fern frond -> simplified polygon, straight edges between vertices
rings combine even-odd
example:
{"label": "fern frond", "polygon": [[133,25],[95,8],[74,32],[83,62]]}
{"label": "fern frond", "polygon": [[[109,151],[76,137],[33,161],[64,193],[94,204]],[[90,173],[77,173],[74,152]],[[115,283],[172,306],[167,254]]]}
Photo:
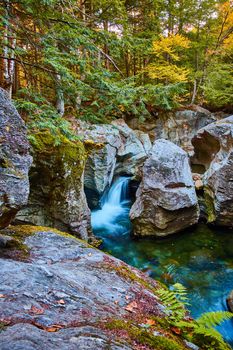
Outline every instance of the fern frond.
{"label": "fern frond", "polygon": [[210,328],[215,327],[219,325],[224,321],[228,320],[233,317],[233,313],[226,311],[217,311],[215,312],[208,312],[201,315],[196,321],[198,325],[203,326],[207,328]]}

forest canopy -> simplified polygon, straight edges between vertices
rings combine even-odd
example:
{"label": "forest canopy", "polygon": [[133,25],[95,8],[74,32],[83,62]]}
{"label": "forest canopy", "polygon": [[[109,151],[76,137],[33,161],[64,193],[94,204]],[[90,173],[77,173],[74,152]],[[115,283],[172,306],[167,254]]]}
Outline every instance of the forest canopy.
{"label": "forest canopy", "polygon": [[1,70],[0,83],[13,97],[22,114],[29,116],[30,122],[45,125],[53,118],[61,123],[61,117],[70,115],[93,122],[106,122],[125,115],[132,115],[141,119],[150,118],[157,109],[169,110],[179,105],[199,104],[213,110],[222,109],[229,109],[233,102],[233,7],[231,1],[200,0],[49,0],[0,0],[1,30],[1,47],[0,52]]}

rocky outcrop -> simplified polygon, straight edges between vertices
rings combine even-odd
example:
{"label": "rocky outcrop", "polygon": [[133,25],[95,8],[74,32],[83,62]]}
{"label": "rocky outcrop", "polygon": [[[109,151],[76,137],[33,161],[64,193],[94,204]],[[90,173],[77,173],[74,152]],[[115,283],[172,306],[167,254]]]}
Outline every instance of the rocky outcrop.
{"label": "rocky outcrop", "polygon": [[118,120],[109,125],[92,125],[85,123],[80,123],[79,134],[84,136],[85,141],[89,140],[104,145],[91,153],[88,158],[85,170],[85,187],[90,190],[94,191],[98,196],[102,195],[104,191],[111,183],[114,175],[118,175],[122,174],[127,175],[132,175],[136,177],[140,176],[140,170],[146,158],[151,147],[151,143],[148,135],[140,131],[130,129],[123,120]]}
{"label": "rocky outcrop", "polygon": [[160,139],[155,142],[149,156],[144,165],[142,181],[136,194],[136,200],[131,209],[130,214],[134,229],[134,234],[138,236],[164,236],[178,232],[198,222],[199,214],[199,209],[187,153],[179,147],[167,140]]}
{"label": "rocky outcrop", "polygon": [[32,160],[29,154],[29,145],[26,134],[26,129],[23,121],[11,101],[9,100],[8,95],[4,90],[0,88],[0,228],[6,227],[15,216],[18,210],[27,203],[29,192],[29,186],[28,173]]}
{"label": "rocky outcrop", "polygon": [[153,141],[161,138],[166,139],[176,144],[181,147],[186,151],[192,155],[193,149],[191,140],[198,130],[203,127],[215,121],[217,119],[209,111],[196,105],[186,109],[168,112],[158,112],[156,116],[152,121],[148,120],[148,121],[140,125],[138,119],[135,121],[129,119],[129,125],[134,128],[136,128],[148,133]]}
{"label": "rocky outcrop", "polygon": [[121,141],[120,146],[117,151],[117,160],[115,172],[116,175],[123,174],[132,175],[137,178],[137,177],[141,177],[141,169],[145,161],[152,146],[148,135],[141,131],[137,130],[133,130],[127,126],[127,124],[122,120],[117,120],[112,123],[113,127],[117,128],[119,132],[120,137]]}
{"label": "rocky outcrop", "polygon": [[110,125],[93,125],[86,123],[81,123],[79,131],[79,134],[84,136],[84,140],[90,140],[97,144],[102,144],[102,146],[91,152],[87,160],[84,179],[86,188],[95,191],[99,196],[103,193],[106,187],[110,185],[112,181],[116,164],[116,157],[117,151],[121,144],[121,141],[118,130]]}
{"label": "rocky outcrop", "polygon": [[210,112],[198,106],[193,106],[192,109],[179,110],[175,112],[169,114],[158,120],[155,130],[155,139],[162,138],[167,139],[171,141],[181,147],[187,152],[192,154],[193,149],[191,141],[196,132],[203,127],[215,121],[215,119]]}
{"label": "rocky outcrop", "polygon": [[90,213],[84,192],[83,175],[87,154],[83,143],[79,141],[74,142],[70,141],[64,137],[61,137],[60,145],[55,145],[55,138],[48,132],[39,132],[32,137],[33,156],[34,160],[30,175],[30,182],[31,188],[29,202],[17,215],[17,220],[38,225],[46,225],[58,228],[58,229],[68,231],[86,240],[91,237]]}
{"label": "rocky outcrop", "polygon": [[9,249],[0,249],[0,333],[0,350],[45,350],[49,349],[58,350],[134,350],[138,349],[183,350],[192,348],[193,344],[184,340],[178,331],[170,324],[156,290],[161,287],[159,283],[149,278],[141,272],[69,235],[61,233],[53,229],[26,226],[12,227],[6,230],[5,234],[14,238],[17,243]]}
{"label": "rocky outcrop", "polygon": [[232,175],[233,171],[233,116],[231,116],[211,124],[198,131],[197,135],[193,138],[192,143],[194,147],[195,154],[192,160],[193,164],[201,171],[204,173],[203,177],[204,193],[206,209],[206,215],[209,222],[213,222],[218,225],[233,227],[233,179]]}

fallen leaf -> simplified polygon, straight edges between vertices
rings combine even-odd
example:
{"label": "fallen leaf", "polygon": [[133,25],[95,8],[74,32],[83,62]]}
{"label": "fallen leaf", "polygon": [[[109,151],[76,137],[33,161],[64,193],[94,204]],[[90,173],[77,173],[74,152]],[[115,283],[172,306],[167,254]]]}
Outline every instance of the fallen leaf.
{"label": "fallen leaf", "polygon": [[48,332],[56,332],[61,329],[62,329],[62,326],[58,325],[51,325],[51,326],[44,329]]}
{"label": "fallen leaf", "polygon": [[64,305],[65,303],[66,302],[62,299],[61,299],[56,302],[59,304],[60,304]]}
{"label": "fallen leaf", "polygon": [[1,294],[0,293],[0,298],[5,298],[6,296],[7,295]]}
{"label": "fallen leaf", "polygon": [[151,319],[147,319],[146,322],[147,325],[152,326],[156,324],[155,320]]}
{"label": "fallen leaf", "polygon": [[131,299],[130,298],[130,296],[126,295],[125,298],[127,300]]}
{"label": "fallen leaf", "polygon": [[42,309],[44,308],[40,309],[34,306],[32,306],[29,311],[31,313],[39,315],[44,313],[44,309]]}
{"label": "fallen leaf", "polygon": [[181,329],[180,329],[176,327],[171,327],[172,332],[178,335],[182,334],[181,333]]}
{"label": "fallen leaf", "polygon": [[136,301],[132,301],[132,302],[128,304],[125,308],[125,310],[129,311],[130,312],[134,312],[134,309],[138,308],[137,302]]}
{"label": "fallen leaf", "polygon": [[117,300],[114,301],[115,304],[119,304],[119,301]]}

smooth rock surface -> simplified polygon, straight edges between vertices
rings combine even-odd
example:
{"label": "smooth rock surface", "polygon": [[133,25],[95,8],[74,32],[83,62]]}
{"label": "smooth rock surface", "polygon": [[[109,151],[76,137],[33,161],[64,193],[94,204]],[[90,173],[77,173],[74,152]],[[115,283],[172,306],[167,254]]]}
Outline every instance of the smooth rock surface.
{"label": "smooth rock surface", "polygon": [[197,135],[193,138],[192,142],[194,147],[195,154],[191,162],[204,173],[203,177],[204,193],[206,208],[206,215],[209,222],[213,222],[219,225],[233,227],[233,144],[233,116],[220,120],[205,127],[198,131]]}
{"label": "smooth rock surface", "polygon": [[142,181],[136,193],[136,200],[131,209],[130,215],[134,228],[134,234],[138,236],[164,236],[178,232],[198,222],[199,214],[199,209],[187,153],[179,147],[167,140],[160,139],[155,142],[149,156],[144,165],[143,170],[143,176]]}
{"label": "smooth rock surface", "polygon": [[146,158],[151,147],[151,143],[148,135],[138,130],[133,130],[122,120],[118,120],[109,125],[93,125],[86,123],[80,122],[79,134],[84,135],[84,139],[92,141],[104,145],[100,148],[95,150],[90,154],[86,164],[84,180],[86,188],[95,192],[97,196],[101,196],[106,188],[110,186],[115,175],[128,175],[138,177],[140,177],[141,168]]}
{"label": "smooth rock surface", "polygon": [[[134,330],[146,332],[142,325],[151,317],[164,317],[164,308],[155,292],[159,285],[141,272],[106,254],[68,235],[62,235],[53,229],[22,226],[8,228],[4,234],[20,237],[23,243],[27,248],[27,254],[11,250],[9,258],[2,258],[3,250],[0,249],[0,328],[0,350],[45,350],[49,349],[60,350],[100,350],[124,350],[151,349],[145,342],[145,333],[142,344],[136,335],[132,337],[128,328],[131,323]],[[175,335],[167,328],[163,330],[157,322],[148,332],[160,345],[160,339],[172,338],[176,349],[182,350],[188,348],[179,335]],[[164,344],[160,349],[167,350]],[[118,325],[114,326],[114,321],[118,321]]]}
{"label": "smooth rock surface", "polygon": [[27,203],[29,192],[29,183],[28,174],[32,159],[29,153],[29,144],[27,140],[25,124],[24,123],[13,104],[9,99],[7,94],[4,90],[0,88],[0,228],[3,228],[7,226],[15,216],[18,210]]}

